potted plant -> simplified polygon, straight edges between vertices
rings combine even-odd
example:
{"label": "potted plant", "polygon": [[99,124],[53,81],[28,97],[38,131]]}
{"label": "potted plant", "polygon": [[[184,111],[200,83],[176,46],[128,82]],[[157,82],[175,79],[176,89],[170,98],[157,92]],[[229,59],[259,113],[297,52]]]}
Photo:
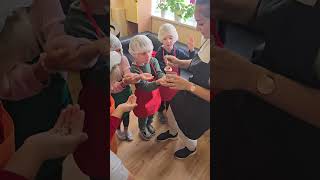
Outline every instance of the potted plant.
{"label": "potted plant", "polygon": [[195,8],[194,4],[187,4],[189,5],[185,6],[185,9],[183,19],[186,20],[192,17],[193,17],[195,9]]}
{"label": "potted plant", "polygon": [[161,10],[161,17],[164,17],[165,16],[165,12],[169,9],[169,7],[166,1],[167,0],[160,0],[160,1],[157,6],[156,8]]}
{"label": "potted plant", "polygon": [[171,12],[173,12],[175,16],[175,20],[179,22],[183,19],[184,21],[193,16],[194,12],[194,4],[186,4],[184,0],[167,0],[168,7],[170,8]]}
{"label": "potted plant", "polygon": [[167,3],[169,8],[172,13],[174,13],[175,19],[175,20],[180,22],[183,16],[185,3],[184,4],[184,0],[167,0]]}

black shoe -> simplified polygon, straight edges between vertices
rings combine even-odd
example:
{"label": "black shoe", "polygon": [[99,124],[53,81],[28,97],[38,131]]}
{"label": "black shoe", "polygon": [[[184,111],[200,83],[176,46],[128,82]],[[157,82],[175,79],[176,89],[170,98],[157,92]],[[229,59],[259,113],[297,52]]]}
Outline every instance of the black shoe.
{"label": "black shoe", "polygon": [[155,134],[155,129],[154,128],[150,123],[148,126],[147,124],[147,129],[153,137]]}
{"label": "black shoe", "polygon": [[158,135],[156,139],[160,142],[161,141],[165,141],[169,139],[176,140],[178,135],[178,133],[175,135],[171,135],[169,132],[169,130],[165,132]]}
{"label": "black shoe", "polygon": [[196,148],[194,151],[190,151],[187,147],[185,147],[181,149],[176,151],[174,155],[176,157],[174,158],[180,159],[184,159],[196,153]]}
{"label": "black shoe", "polygon": [[141,140],[149,141],[151,139],[152,135],[151,134],[147,129],[148,128],[146,128],[140,129],[140,133],[139,131],[140,137],[143,139]]}

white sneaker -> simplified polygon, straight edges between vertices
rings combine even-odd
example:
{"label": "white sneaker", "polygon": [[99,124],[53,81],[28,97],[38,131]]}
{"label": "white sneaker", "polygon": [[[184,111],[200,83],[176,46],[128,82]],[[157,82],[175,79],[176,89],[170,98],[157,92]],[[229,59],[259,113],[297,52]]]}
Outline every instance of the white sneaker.
{"label": "white sneaker", "polygon": [[116,132],[116,136],[117,134],[118,139],[122,140],[126,140],[126,138],[125,133],[120,130],[117,129]]}

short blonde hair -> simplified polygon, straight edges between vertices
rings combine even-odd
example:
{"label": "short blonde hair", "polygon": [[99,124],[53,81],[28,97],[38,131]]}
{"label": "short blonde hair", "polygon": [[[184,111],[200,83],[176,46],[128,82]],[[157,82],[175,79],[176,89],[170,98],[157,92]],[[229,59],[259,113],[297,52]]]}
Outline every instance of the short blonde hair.
{"label": "short blonde hair", "polygon": [[147,36],[143,35],[136,35],[130,40],[129,47],[129,52],[133,57],[136,54],[145,52],[152,51],[154,47],[153,46],[152,42]]}
{"label": "short blonde hair", "polygon": [[163,24],[162,24],[159,29],[158,34],[158,39],[161,43],[165,37],[169,35],[171,35],[173,38],[174,44],[177,40],[178,41],[179,36],[178,35],[176,28],[171,24],[167,23]]}

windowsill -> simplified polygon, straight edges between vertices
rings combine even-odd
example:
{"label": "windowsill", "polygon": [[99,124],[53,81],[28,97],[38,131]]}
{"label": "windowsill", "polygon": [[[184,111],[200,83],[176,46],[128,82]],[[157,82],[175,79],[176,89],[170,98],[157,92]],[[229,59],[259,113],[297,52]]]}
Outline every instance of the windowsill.
{"label": "windowsill", "polygon": [[152,14],[152,18],[154,18],[165,21],[169,23],[178,25],[186,27],[192,29],[196,29],[196,23],[190,20],[184,21],[182,19],[182,22],[175,21],[173,14],[168,13],[167,12],[163,18],[160,13],[155,12],[153,13]]}

